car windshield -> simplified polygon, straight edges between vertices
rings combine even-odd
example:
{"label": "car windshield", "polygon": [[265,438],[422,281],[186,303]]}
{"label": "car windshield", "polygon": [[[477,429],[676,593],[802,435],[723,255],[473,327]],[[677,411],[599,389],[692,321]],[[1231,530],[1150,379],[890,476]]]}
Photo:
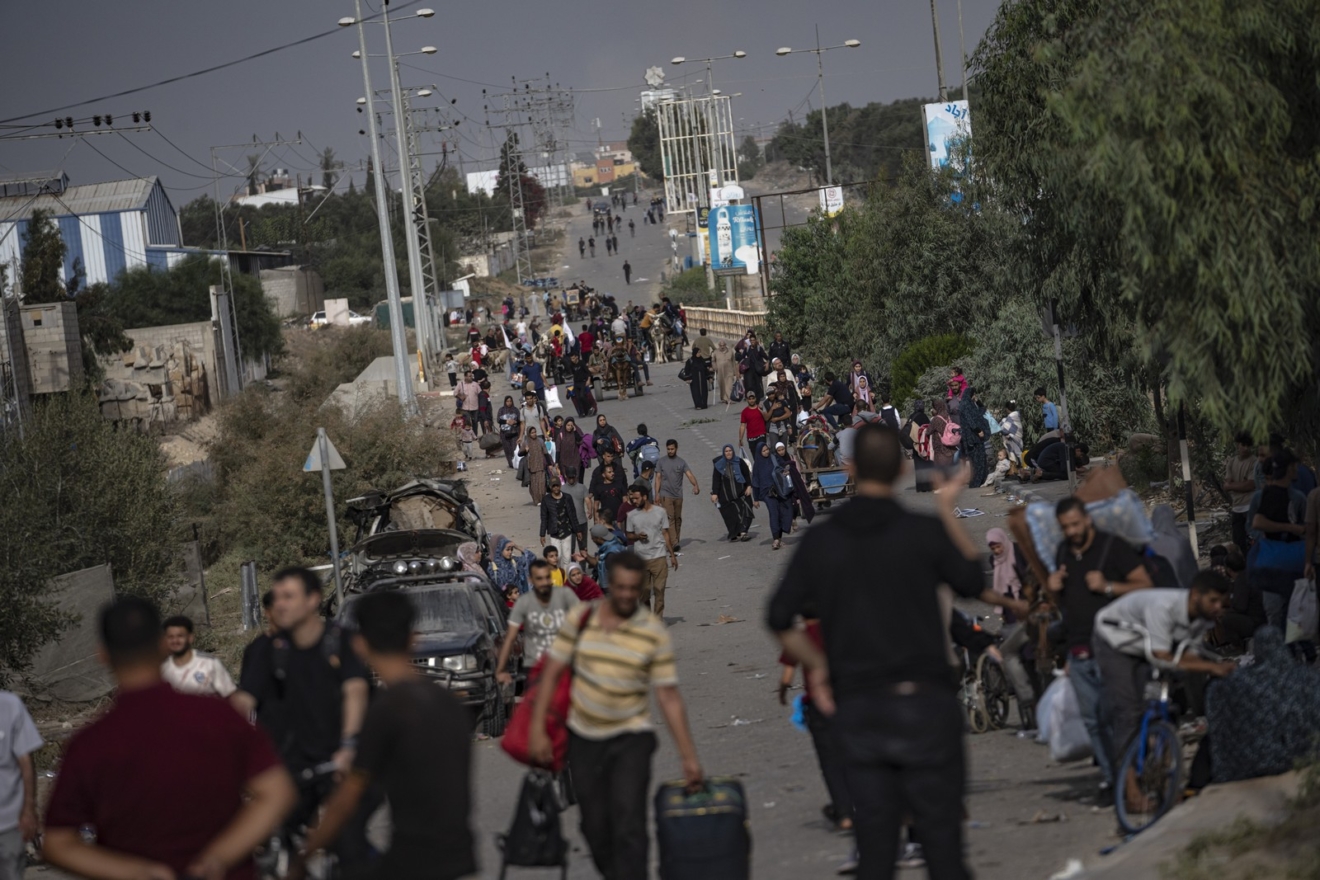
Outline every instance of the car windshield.
{"label": "car windshield", "polygon": [[[470,590],[462,586],[443,586],[439,587],[404,591],[411,599],[417,612],[416,631],[423,634],[443,632],[458,633],[480,631]],[[358,596],[350,599],[345,608],[346,619],[356,626],[356,603],[362,599]]]}

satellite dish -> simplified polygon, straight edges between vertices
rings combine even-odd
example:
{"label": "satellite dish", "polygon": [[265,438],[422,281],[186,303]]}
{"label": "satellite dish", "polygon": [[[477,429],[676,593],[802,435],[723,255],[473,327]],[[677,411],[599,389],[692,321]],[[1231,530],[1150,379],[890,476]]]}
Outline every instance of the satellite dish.
{"label": "satellite dish", "polygon": [[655,88],[660,87],[664,82],[664,72],[662,67],[654,66],[647,69],[645,76],[645,80],[650,87]]}

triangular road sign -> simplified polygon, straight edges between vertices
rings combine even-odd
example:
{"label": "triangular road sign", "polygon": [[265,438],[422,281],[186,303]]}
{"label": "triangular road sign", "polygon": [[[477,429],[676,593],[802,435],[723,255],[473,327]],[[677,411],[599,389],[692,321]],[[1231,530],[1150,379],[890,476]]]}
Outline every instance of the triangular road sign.
{"label": "triangular road sign", "polygon": [[[319,438],[313,445],[305,461],[303,468],[304,472],[319,472],[322,468]],[[328,454],[328,469],[333,470],[346,469],[346,464],[327,436],[326,443]]]}

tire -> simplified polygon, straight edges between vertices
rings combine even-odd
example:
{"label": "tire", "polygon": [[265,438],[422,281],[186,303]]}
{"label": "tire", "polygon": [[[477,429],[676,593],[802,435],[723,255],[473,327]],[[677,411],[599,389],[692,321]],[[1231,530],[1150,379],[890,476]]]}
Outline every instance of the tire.
{"label": "tire", "polygon": [[507,724],[507,708],[502,696],[497,689],[495,696],[487,710],[483,715],[481,726],[483,734],[493,739],[501,737]]}
{"label": "tire", "polygon": [[[1151,826],[1179,801],[1182,792],[1183,764],[1182,744],[1175,726],[1167,721],[1156,721],[1149,724],[1144,735],[1145,754],[1142,756],[1143,736],[1140,730],[1128,745],[1116,774],[1115,791],[1116,812],[1120,827],[1128,834],[1135,834]],[[1128,802],[1126,781],[1131,773],[1135,774],[1139,791],[1149,802],[1148,808],[1140,809]]]}
{"label": "tire", "polygon": [[996,730],[1003,729],[1008,723],[1010,708],[1011,689],[1002,668],[987,654],[982,654],[977,663],[977,675],[981,685],[981,691],[990,729]]}

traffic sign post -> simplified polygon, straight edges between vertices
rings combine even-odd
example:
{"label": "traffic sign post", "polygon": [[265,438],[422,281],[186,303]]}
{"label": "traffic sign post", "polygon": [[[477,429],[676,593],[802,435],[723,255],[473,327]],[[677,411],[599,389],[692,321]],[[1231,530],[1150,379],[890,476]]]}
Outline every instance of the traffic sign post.
{"label": "traffic sign post", "polygon": [[303,467],[304,472],[321,471],[327,516],[336,600],[337,608],[343,608],[342,582],[338,543],[337,526],[330,471],[346,469],[346,464],[329,439],[324,428],[318,428],[316,441],[308,455]]}

